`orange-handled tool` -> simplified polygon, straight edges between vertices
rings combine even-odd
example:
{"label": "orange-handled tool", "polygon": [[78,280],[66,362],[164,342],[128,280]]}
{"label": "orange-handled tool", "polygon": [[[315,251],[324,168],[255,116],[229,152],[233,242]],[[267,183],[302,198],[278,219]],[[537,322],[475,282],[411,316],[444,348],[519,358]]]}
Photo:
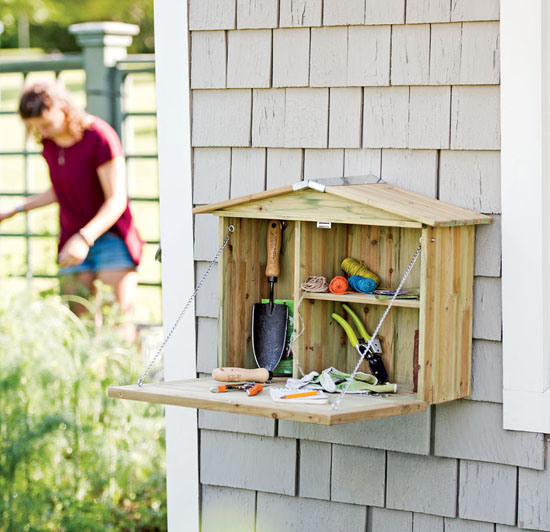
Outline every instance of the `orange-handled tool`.
{"label": "orange-handled tool", "polygon": [[242,383],[237,384],[218,385],[211,387],[210,390],[213,393],[224,393],[231,390],[245,390],[248,396],[252,396],[256,395],[263,390],[263,384]]}

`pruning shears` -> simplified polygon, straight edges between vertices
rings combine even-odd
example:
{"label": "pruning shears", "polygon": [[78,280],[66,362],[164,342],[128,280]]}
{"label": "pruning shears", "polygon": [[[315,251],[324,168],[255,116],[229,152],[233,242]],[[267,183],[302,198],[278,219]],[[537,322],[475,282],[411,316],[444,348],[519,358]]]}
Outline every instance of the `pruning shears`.
{"label": "pruning shears", "polygon": [[352,345],[356,350],[360,356],[365,358],[368,362],[372,373],[380,382],[384,383],[388,381],[388,375],[380,355],[382,351],[380,340],[376,338],[371,343],[370,349],[367,349],[368,344],[371,339],[362,322],[348,305],[344,304],[342,306],[354,323],[360,334],[358,339],[350,323],[341,316],[332,312],[332,318],[336,320],[344,329]]}

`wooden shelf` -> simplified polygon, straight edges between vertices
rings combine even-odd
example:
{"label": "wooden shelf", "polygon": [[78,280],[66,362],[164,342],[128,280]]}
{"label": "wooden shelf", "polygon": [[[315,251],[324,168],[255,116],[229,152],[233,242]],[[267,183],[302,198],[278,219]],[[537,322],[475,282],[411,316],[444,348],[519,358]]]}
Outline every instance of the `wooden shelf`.
{"label": "wooden shelf", "polygon": [[[329,394],[329,405],[310,405],[285,404],[274,402],[271,398],[267,387],[258,395],[249,398],[244,391],[233,391],[219,394],[210,392],[211,387],[221,383],[209,378],[145,384],[141,388],[137,385],[111,386],[108,390],[108,397],[140,401],[251,415],[263,417],[324,425],[333,425],[420,412],[426,410],[427,404],[419,399],[409,390],[404,390],[387,397],[381,397],[346,395],[337,410],[333,410],[332,405],[338,398],[338,394]],[[285,379],[279,378],[273,380],[275,386],[284,386]]]}
{"label": "wooden shelf", "polygon": [[[345,294],[337,295],[330,293],[323,293],[307,292],[304,297],[306,299],[331,301],[356,303],[373,305],[388,306],[391,299],[377,299],[373,294]],[[393,305],[394,307],[413,308],[420,308],[420,301],[418,300],[396,299]]]}

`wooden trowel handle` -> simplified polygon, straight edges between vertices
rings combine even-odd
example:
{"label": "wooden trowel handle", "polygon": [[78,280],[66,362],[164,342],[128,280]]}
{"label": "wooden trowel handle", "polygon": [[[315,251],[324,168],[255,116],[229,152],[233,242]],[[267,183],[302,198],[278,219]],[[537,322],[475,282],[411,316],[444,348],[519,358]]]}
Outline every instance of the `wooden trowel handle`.
{"label": "wooden trowel handle", "polygon": [[276,220],[270,220],[268,224],[267,237],[267,256],[266,277],[278,277],[280,272],[279,262],[279,258],[282,236],[282,230],[280,221]]}
{"label": "wooden trowel handle", "polygon": [[223,367],[221,368],[217,368],[212,371],[212,377],[216,380],[222,382],[237,382],[244,381],[264,383],[272,378],[272,373],[265,368],[249,369],[234,367]]}

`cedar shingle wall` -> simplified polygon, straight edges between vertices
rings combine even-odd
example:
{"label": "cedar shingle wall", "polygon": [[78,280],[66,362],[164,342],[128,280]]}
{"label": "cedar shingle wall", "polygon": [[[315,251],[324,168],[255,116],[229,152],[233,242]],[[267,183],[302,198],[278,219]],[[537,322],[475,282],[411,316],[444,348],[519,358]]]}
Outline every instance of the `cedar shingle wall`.
{"label": "cedar shingle wall", "polygon": [[[195,204],[203,204],[317,177],[375,174],[390,183],[494,216],[494,224],[477,229],[472,395],[469,399],[431,408],[425,413],[332,427],[327,427],[204,411],[200,411],[203,532],[222,530],[244,532],[315,531],[321,528],[376,532],[513,532],[521,529],[550,530],[550,469],[546,471],[544,435],[502,430],[502,361],[500,203],[499,1],[492,0],[190,0],[191,70]],[[214,273],[197,297],[198,369],[205,374],[215,367],[217,284]],[[217,218],[201,214],[195,218],[195,257],[199,276],[217,249]]]}

